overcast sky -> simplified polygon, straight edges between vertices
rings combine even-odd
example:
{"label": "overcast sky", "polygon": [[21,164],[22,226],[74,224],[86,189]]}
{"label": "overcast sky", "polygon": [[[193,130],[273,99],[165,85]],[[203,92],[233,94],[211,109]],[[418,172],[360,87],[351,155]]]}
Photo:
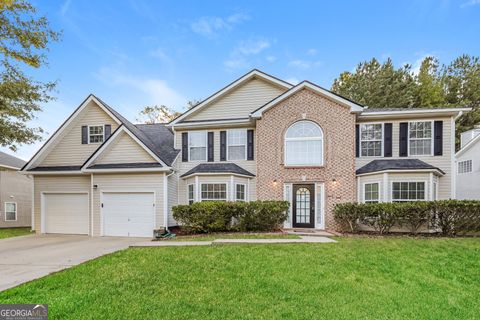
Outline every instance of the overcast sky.
{"label": "overcast sky", "polygon": [[[40,12],[47,15],[55,29],[64,31],[62,41],[52,46],[49,55],[50,66],[31,74],[43,80],[59,80],[57,100],[43,106],[44,110],[32,124],[46,129],[45,139],[49,137],[90,92],[96,94],[133,122],[140,109],[145,105],[164,104],[182,112],[188,100],[205,98],[254,67],[293,83],[306,79],[328,88],[341,72],[354,69],[358,62],[376,57],[381,60],[391,57],[397,66],[409,62],[416,68],[420,59],[432,54],[446,64],[462,53],[480,56],[480,0],[358,1],[308,1],[202,1],[86,0],[46,1],[34,0],[34,4]],[[33,145],[22,146],[15,155],[27,161],[40,146],[41,142]]]}

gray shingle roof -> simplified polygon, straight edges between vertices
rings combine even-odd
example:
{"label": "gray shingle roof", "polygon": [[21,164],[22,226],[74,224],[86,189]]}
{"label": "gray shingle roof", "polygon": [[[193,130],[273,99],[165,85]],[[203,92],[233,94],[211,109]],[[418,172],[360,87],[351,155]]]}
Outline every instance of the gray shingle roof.
{"label": "gray shingle roof", "polygon": [[425,162],[417,159],[390,159],[388,160],[374,160],[370,162],[364,166],[355,171],[357,175],[361,174],[377,172],[388,170],[420,170],[422,169],[437,170],[443,174],[445,173],[440,169]]}
{"label": "gray shingle roof", "polygon": [[0,151],[0,166],[4,166],[16,168],[21,169],[26,163],[27,162],[18,158],[8,154]]}
{"label": "gray shingle roof", "polygon": [[172,131],[163,124],[136,124],[135,127],[137,127],[146,137],[152,141],[154,150],[151,150],[156,154],[162,155],[161,159],[168,165],[171,166],[180,151],[181,150],[174,149],[174,135]]}
{"label": "gray shingle roof", "polygon": [[415,110],[422,110],[426,111],[442,109],[458,109],[454,107],[447,107],[431,108],[413,107],[397,108],[399,107],[391,108],[387,107],[385,108],[365,108],[362,113],[372,112],[397,111],[403,111],[407,112]]}
{"label": "gray shingle roof", "polygon": [[162,167],[162,165],[158,163],[122,163],[118,164],[95,164],[88,167],[88,169],[119,169],[138,168],[155,168]]}
{"label": "gray shingle roof", "polygon": [[28,169],[28,171],[44,171],[48,172],[55,171],[76,171],[80,170],[82,166],[42,166],[44,167],[39,166],[34,168]]}
{"label": "gray shingle roof", "polygon": [[254,177],[255,175],[235,164],[231,163],[204,163],[198,165],[187,172],[180,177],[190,176],[190,175],[202,173],[217,173],[236,174]]}

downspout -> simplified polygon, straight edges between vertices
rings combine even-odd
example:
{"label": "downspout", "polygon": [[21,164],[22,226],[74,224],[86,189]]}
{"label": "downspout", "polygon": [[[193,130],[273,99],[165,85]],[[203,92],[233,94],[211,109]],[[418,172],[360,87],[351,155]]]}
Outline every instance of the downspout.
{"label": "downspout", "polygon": [[172,172],[169,174],[164,174],[164,181],[163,185],[164,193],[164,199],[163,203],[164,207],[164,228],[166,232],[169,232],[168,225],[168,178],[176,172],[173,169]]}

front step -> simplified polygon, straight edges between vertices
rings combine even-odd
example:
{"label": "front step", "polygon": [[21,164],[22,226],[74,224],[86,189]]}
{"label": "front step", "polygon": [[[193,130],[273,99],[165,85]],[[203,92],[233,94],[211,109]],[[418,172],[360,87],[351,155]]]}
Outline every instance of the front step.
{"label": "front step", "polygon": [[292,234],[302,236],[312,236],[327,237],[331,237],[335,235],[323,230],[312,229],[300,228],[296,228],[294,229],[286,229],[284,230],[288,233],[286,234]]}

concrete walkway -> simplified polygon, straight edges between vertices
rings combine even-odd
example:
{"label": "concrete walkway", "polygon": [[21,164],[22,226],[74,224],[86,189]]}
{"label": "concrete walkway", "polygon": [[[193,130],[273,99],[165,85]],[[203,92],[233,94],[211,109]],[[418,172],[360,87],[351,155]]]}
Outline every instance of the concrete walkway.
{"label": "concrete walkway", "polygon": [[332,239],[326,237],[312,236],[303,236],[298,239],[281,239],[283,238],[275,239],[218,239],[211,241],[176,241],[172,240],[152,241],[145,241],[137,242],[131,245],[131,247],[161,247],[184,246],[207,246],[215,244],[278,244],[301,243],[335,243],[336,241]]}
{"label": "concrete walkway", "polygon": [[98,237],[63,235],[27,235],[29,236],[14,237],[0,240],[0,291],[13,287],[18,285],[79,264],[95,258],[127,248],[135,242],[145,241],[145,238]]}

